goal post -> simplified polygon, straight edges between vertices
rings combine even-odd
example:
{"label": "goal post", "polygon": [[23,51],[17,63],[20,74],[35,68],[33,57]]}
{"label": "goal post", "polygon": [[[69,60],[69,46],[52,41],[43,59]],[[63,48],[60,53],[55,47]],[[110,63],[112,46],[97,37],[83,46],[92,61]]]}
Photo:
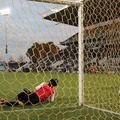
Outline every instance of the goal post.
{"label": "goal post", "polygon": [[79,61],[79,73],[78,71],[79,76],[78,81],[79,79],[79,106],[83,105],[84,101],[84,52],[83,54],[84,48],[84,42],[83,44],[84,38],[84,33],[83,18],[84,20],[83,15],[83,1],[80,1],[80,5],[78,9],[78,46],[79,52],[78,57],[79,55],[78,59],[79,57],[78,63]]}

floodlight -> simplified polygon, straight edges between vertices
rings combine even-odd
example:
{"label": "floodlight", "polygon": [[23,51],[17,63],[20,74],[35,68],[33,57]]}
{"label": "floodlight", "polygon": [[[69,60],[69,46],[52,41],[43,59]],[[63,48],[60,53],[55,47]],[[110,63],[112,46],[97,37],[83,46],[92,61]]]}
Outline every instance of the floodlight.
{"label": "floodlight", "polygon": [[6,48],[5,49],[7,55],[8,52],[8,46],[7,45],[8,37],[7,33],[8,35],[7,30],[8,18],[8,17],[10,14],[10,9],[9,8],[5,8],[5,9],[0,10],[0,15],[4,16],[6,25],[5,24],[6,30],[5,28],[6,36],[6,41],[5,39]]}
{"label": "floodlight", "polygon": [[3,16],[7,16],[10,15],[10,9],[9,8],[5,8],[5,9],[0,10],[0,14]]}

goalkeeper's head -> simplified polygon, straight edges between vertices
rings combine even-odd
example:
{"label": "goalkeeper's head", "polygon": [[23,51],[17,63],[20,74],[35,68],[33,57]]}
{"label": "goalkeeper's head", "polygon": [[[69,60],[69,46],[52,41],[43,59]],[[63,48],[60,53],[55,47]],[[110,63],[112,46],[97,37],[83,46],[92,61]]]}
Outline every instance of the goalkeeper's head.
{"label": "goalkeeper's head", "polygon": [[48,85],[49,83],[49,86],[53,87],[57,86],[58,82],[58,79],[54,78],[53,78],[49,81]]}

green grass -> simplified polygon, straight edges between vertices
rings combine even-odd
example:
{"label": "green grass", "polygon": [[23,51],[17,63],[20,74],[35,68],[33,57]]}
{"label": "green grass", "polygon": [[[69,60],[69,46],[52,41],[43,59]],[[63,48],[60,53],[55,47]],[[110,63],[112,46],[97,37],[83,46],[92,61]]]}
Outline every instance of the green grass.
{"label": "green grass", "polygon": [[34,90],[35,86],[44,81],[48,82],[50,78],[57,78],[59,79],[59,83],[57,87],[55,88],[56,90],[56,94],[55,101],[51,103],[49,103],[45,101],[41,104],[33,106],[26,106],[22,107],[20,106],[16,107],[0,106],[0,120],[48,120],[69,120],[91,120],[89,119],[94,120],[98,119],[101,120],[107,119],[105,120],[118,120],[120,119],[120,98],[118,95],[118,91],[120,88],[120,74],[85,74],[84,77],[84,104],[90,106],[107,110],[112,111],[119,114],[119,115],[117,115],[86,107],[87,106],[78,106],[78,101],[79,103],[78,96],[78,84],[79,86],[78,79],[78,74],[74,73],[54,73],[50,72],[30,73],[5,73],[1,72],[0,75],[0,97],[8,100],[13,101],[15,100],[14,96],[18,93],[25,87],[29,88],[33,90]]}

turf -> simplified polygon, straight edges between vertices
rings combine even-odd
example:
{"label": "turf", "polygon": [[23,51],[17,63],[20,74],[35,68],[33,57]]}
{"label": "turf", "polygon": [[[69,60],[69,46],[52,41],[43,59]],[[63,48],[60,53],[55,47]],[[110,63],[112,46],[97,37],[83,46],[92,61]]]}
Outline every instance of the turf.
{"label": "turf", "polygon": [[[56,73],[52,72],[28,73],[23,73],[21,72],[17,73],[5,72],[7,73],[1,72],[0,75],[0,97],[12,101],[16,100],[14,99],[15,95],[21,91],[25,87],[30,88],[28,89],[34,90],[35,86],[44,81],[48,82],[50,78],[57,78],[59,79],[59,83],[57,87],[55,88],[56,90],[56,94],[55,101],[51,103],[47,101],[45,101],[41,104],[33,106],[26,106],[10,107],[3,105],[0,106],[0,119],[3,120],[17,120],[15,119],[22,120],[28,120],[26,119],[35,120],[67,120],[72,120],[77,119],[84,120],[90,120],[90,119],[94,120],[98,119],[103,120],[101,119],[113,120],[111,119],[119,120],[120,118],[120,98],[118,95],[118,91],[120,88],[120,74],[85,74],[84,77],[84,83],[83,81],[84,87],[84,104],[83,106],[79,106],[79,98],[78,100],[79,86],[78,77],[79,77],[77,73]],[[91,108],[85,107],[87,106],[93,106],[91,107],[112,111],[113,113],[103,111]]]}

